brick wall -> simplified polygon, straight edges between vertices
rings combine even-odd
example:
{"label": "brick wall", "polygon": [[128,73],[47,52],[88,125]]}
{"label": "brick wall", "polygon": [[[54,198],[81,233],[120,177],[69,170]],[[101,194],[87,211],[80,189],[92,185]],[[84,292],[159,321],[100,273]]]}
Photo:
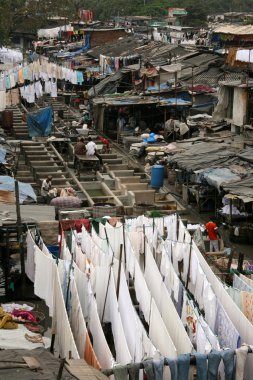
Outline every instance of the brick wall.
{"label": "brick wall", "polygon": [[91,46],[92,48],[96,46],[102,45],[106,43],[113,42],[117,41],[120,37],[124,37],[126,36],[126,32],[123,30],[105,30],[101,31],[97,30],[95,30],[91,32]]}

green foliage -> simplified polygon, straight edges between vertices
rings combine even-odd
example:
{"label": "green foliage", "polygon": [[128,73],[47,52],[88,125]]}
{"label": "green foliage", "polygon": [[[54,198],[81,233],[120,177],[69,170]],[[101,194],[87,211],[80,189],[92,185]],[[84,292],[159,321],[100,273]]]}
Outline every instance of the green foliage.
{"label": "green foliage", "polygon": [[168,15],[168,7],[183,7],[188,11],[188,15],[182,19],[184,25],[194,26],[205,25],[206,21],[206,15],[214,13],[220,13],[230,11],[252,11],[252,0],[233,0],[229,1],[211,0],[207,2],[203,0],[0,0],[0,45],[8,43],[10,34],[12,30],[21,29],[27,29],[33,32],[37,29],[46,25],[48,16],[61,16],[66,18],[66,20],[72,20],[77,18],[79,9],[90,9],[94,11],[95,19],[102,20],[108,20],[114,16],[135,15],[145,15],[160,19]]}

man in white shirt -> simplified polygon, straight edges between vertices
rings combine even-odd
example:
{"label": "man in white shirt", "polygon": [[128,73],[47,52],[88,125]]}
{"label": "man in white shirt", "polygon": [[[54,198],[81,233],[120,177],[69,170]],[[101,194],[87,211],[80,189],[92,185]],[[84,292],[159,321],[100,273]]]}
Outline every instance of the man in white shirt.
{"label": "man in white shirt", "polygon": [[96,152],[97,148],[96,144],[92,141],[91,137],[88,137],[88,141],[89,141],[86,145],[86,155],[90,156],[94,156]]}
{"label": "man in white shirt", "polygon": [[99,160],[101,168],[102,166],[103,168],[103,162],[101,157],[97,152],[97,145],[92,141],[91,137],[88,137],[88,143],[86,145],[86,155],[89,156],[96,156]]}
{"label": "man in white shirt", "polygon": [[48,176],[47,178],[43,180],[41,188],[41,194],[44,198],[45,201],[47,201],[47,196],[49,191],[52,187],[52,176]]}

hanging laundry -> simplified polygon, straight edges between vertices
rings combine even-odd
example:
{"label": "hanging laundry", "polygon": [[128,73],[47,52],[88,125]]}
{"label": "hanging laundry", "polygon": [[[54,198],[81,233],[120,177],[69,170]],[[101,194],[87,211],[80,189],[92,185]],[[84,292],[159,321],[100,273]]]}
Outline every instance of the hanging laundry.
{"label": "hanging laundry", "polygon": [[253,292],[253,288],[252,288],[240,277],[235,274],[234,273],[233,280],[233,287],[242,291],[251,292]]}
{"label": "hanging laundry", "polygon": [[4,111],[6,107],[6,94],[5,90],[1,91],[3,90],[0,90],[0,112]]}
{"label": "hanging laundry", "polygon": [[26,241],[27,247],[27,254],[25,264],[25,271],[28,278],[33,282],[34,282],[35,278],[35,259],[34,255],[35,243],[29,230],[28,229]]}
{"label": "hanging laundry", "polygon": [[19,84],[24,84],[24,75],[23,68],[22,68],[18,70],[18,80]]}
{"label": "hanging laundry", "polygon": [[13,89],[10,91],[11,95],[11,104],[14,105],[18,105],[20,101],[19,90],[20,89],[17,88]]}
{"label": "hanging laundry", "polygon": [[[53,317],[54,311],[54,288],[55,278],[56,264],[53,259],[48,257],[36,246],[34,251],[35,261],[35,268],[34,287],[34,291],[37,296],[44,300],[49,308],[49,315]],[[47,281],[45,281],[45,272],[47,275]]]}
{"label": "hanging laundry", "polygon": [[[73,359],[80,359],[71,329],[67,314],[60,281],[59,273],[56,267],[56,264],[54,264],[55,271],[54,282],[54,288],[51,288],[51,295],[54,294],[54,309],[52,326],[52,330],[56,335],[57,340],[59,347],[59,353],[62,358],[68,358],[70,353]],[[85,347],[85,360],[86,358],[86,346],[87,348],[87,358],[92,350],[91,344],[89,345],[90,342],[87,342],[88,339],[86,334]],[[43,278],[45,279],[45,273],[48,273],[43,270]],[[40,269],[44,267],[41,265]],[[36,274],[35,276],[35,282],[36,280]],[[44,288],[45,286],[45,281],[44,282]],[[36,263],[37,266],[37,260]]]}
{"label": "hanging laundry", "polygon": [[85,353],[84,358],[86,362],[86,363],[95,368],[99,370],[101,369],[100,363],[98,361],[92,346],[89,335],[87,333],[85,341]]}
{"label": "hanging laundry", "polygon": [[157,348],[163,356],[171,357],[172,358],[176,358],[177,356],[177,351],[163,321],[163,320],[159,312],[155,303],[154,299],[152,299],[151,304],[150,325],[149,332],[150,338],[153,343]]}
{"label": "hanging laundry", "polygon": [[87,330],[80,303],[76,285],[75,280],[72,276],[70,283],[70,289],[71,295],[70,300],[71,304],[69,316],[69,321],[73,335],[76,345],[80,358],[84,358],[85,354],[84,349],[85,351],[85,341],[87,333]]}
{"label": "hanging laundry", "polygon": [[233,349],[238,348],[240,345],[240,336],[238,332],[232,323],[230,319],[220,302],[218,300],[217,305],[217,310],[215,326],[214,333],[218,336],[221,347],[229,347]]}
{"label": "hanging laundry", "polygon": [[56,98],[57,96],[57,80],[54,80],[54,78],[51,82],[51,97],[52,97]]}
{"label": "hanging laundry", "polygon": [[247,292],[241,291],[240,300],[241,298],[241,309],[243,313],[250,322],[253,323],[253,293],[251,292]]}
{"label": "hanging laundry", "polygon": [[88,325],[92,335],[93,341],[93,347],[100,364],[103,369],[105,369],[113,367],[115,360],[113,357],[105,337],[100,320],[99,319],[96,302],[94,297],[92,295],[89,314],[89,321]]}

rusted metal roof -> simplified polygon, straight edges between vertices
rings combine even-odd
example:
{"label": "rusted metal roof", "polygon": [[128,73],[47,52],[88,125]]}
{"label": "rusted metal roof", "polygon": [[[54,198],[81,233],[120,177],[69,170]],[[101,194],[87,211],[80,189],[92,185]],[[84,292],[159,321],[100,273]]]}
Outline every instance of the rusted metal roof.
{"label": "rusted metal roof", "polygon": [[218,27],[213,30],[214,33],[228,34],[235,35],[253,35],[253,25],[234,25],[229,24],[225,25],[222,25]]}

